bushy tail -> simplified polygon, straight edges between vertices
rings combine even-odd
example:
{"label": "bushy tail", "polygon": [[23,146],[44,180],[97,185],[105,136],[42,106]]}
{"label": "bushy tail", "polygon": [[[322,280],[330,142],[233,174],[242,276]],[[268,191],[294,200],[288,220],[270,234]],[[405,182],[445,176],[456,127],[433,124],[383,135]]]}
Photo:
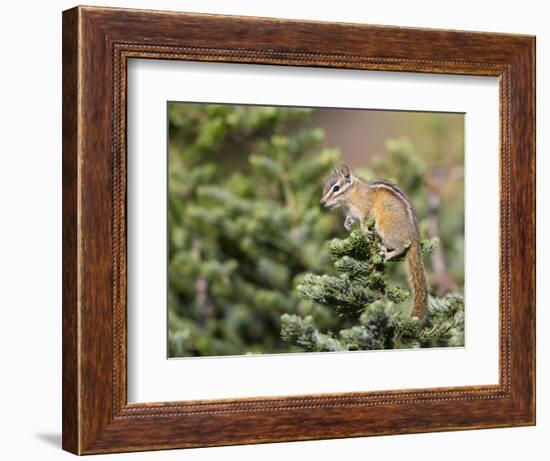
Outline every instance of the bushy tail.
{"label": "bushy tail", "polygon": [[413,293],[414,304],[411,315],[417,317],[422,320],[424,320],[427,313],[428,303],[428,282],[426,273],[424,267],[423,258],[420,242],[414,242],[407,251],[406,257],[409,279],[409,285]]}

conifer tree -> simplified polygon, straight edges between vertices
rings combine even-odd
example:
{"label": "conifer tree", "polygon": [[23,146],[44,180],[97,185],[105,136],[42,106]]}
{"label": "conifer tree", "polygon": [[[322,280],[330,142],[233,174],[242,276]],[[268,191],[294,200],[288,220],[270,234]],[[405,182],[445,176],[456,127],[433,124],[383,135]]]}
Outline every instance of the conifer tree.
{"label": "conifer tree", "polygon": [[[307,274],[296,288],[302,297],[333,309],[338,316],[348,319],[350,325],[337,331],[321,332],[312,316],[301,317],[296,315],[284,314],[281,318],[281,334],[284,340],[305,351],[333,351],[391,349],[410,347],[451,346],[460,346],[464,344],[464,305],[462,295],[449,294],[443,298],[431,298],[426,321],[422,324],[419,319],[409,317],[400,306],[409,296],[408,290],[389,284],[387,276],[387,266],[396,263],[383,261],[384,248],[374,232],[374,223],[372,219],[368,226],[372,233],[368,236],[360,230],[354,230],[346,239],[334,239],[328,244],[336,273],[332,275],[321,275]],[[437,239],[422,242],[423,254],[430,254],[437,247]]]}
{"label": "conifer tree", "polygon": [[[280,316],[284,313],[309,313],[299,307],[304,304],[294,289],[296,277],[308,271],[322,270],[328,261],[326,252],[320,251],[323,242],[334,229],[334,217],[321,213],[318,204],[323,178],[340,157],[337,150],[323,147],[324,130],[307,127],[310,110],[264,107],[188,104],[170,104],[169,188],[169,356],[216,355],[289,351],[289,345],[280,338]],[[228,163],[240,158],[246,165],[229,174]]]}

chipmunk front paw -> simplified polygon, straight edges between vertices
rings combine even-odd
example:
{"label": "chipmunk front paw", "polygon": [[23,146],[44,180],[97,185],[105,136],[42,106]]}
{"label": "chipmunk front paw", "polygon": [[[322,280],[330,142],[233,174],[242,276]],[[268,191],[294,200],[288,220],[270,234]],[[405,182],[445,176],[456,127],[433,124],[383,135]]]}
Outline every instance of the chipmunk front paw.
{"label": "chipmunk front paw", "polygon": [[355,221],[354,220],[351,216],[347,216],[345,220],[344,225],[345,228],[349,233],[352,229],[353,225]]}

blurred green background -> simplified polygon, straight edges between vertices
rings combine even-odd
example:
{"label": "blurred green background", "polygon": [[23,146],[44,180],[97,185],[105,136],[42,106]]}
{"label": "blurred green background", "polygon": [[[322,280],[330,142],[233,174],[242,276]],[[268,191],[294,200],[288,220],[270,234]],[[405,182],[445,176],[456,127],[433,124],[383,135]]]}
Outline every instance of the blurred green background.
{"label": "blurred green background", "polygon": [[[464,275],[464,115],[459,114],[338,109],[314,109],[170,102],[168,106],[169,131],[168,158],[169,170],[168,225],[169,248],[168,345],[170,357],[296,352],[295,348],[281,340],[281,314],[312,315],[322,330],[330,332],[346,327],[345,321],[326,308],[299,297],[294,289],[306,272],[328,273],[332,271],[326,243],[329,238],[346,236],[342,210],[321,210],[319,203],[322,186],[332,166],[347,163],[356,175],[365,179],[382,178],[392,180],[406,192],[416,208],[423,238],[439,237],[441,247],[425,260],[432,293],[439,296],[452,292],[463,293]],[[397,285],[407,287],[403,264],[393,265],[388,277]]]}

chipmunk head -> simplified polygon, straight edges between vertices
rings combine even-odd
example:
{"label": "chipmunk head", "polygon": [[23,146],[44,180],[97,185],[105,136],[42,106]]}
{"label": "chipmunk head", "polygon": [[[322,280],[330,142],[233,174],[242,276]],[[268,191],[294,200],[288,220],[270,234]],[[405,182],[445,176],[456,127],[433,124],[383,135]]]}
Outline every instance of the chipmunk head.
{"label": "chipmunk head", "polygon": [[344,206],[350,196],[355,179],[348,166],[344,165],[339,169],[335,168],[334,167],[324,186],[320,203],[327,208],[336,208]]}

